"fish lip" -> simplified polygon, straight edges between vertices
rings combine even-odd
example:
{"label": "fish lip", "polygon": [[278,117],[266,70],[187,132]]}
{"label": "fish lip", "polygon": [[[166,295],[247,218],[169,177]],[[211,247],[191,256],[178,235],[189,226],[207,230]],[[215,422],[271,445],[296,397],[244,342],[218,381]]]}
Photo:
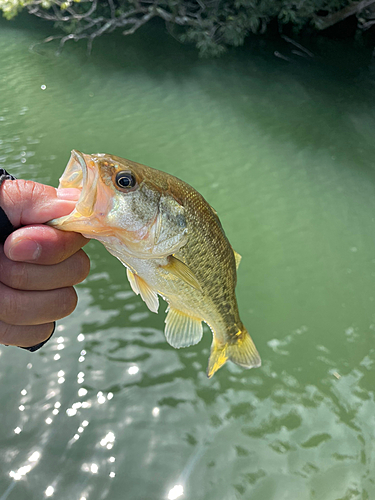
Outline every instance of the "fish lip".
{"label": "fish lip", "polygon": [[87,176],[87,166],[83,153],[80,152],[80,151],[73,149],[71,152],[71,158],[77,162],[81,168],[82,174],[84,175],[86,174]]}
{"label": "fish lip", "polygon": [[66,168],[60,180],[60,188],[68,187],[73,188],[77,188],[81,190],[81,192],[75,208],[76,212],[86,217],[92,215],[97,195],[98,170],[95,161],[90,155],[86,155],[77,150],[73,149],[71,153],[70,159]]}
{"label": "fish lip", "polygon": [[[82,202],[85,197],[86,192],[88,188],[88,182],[87,184],[88,176],[88,167],[83,154],[79,151],[74,149],[71,152],[71,157],[70,161],[74,161],[74,167],[79,167],[80,169],[81,177],[79,183],[77,187],[81,189],[81,193],[78,201],[76,207]],[[75,187],[77,186],[72,186]]]}
{"label": "fish lip", "polygon": [[87,170],[86,162],[84,162],[83,154],[76,150],[72,150],[68,163],[62,175],[59,180],[59,188],[76,188],[82,190],[83,188],[83,184],[82,180],[84,172]]}

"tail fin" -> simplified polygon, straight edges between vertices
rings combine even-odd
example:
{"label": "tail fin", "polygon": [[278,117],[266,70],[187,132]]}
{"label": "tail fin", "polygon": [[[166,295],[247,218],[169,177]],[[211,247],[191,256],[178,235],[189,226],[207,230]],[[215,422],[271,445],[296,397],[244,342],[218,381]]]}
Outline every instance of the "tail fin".
{"label": "tail fin", "polygon": [[207,375],[210,379],[217,370],[223,366],[228,359],[238,365],[248,369],[261,366],[261,360],[258,352],[249,334],[242,324],[242,328],[238,333],[235,338],[231,339],[224,344],[219,343],[215,335],[214,334],[207,371]]}

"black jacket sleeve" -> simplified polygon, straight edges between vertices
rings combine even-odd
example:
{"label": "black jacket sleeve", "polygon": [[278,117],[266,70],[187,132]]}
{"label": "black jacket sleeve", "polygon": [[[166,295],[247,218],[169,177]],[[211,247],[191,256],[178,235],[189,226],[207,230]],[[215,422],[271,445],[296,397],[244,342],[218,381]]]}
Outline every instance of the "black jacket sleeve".
{"label": "black jacket sleeve", "polygon": [[[0,244],[4,244],[7,237],[12,233],[14,229],[3,209],[0,206]],[[11,175],[4,169],[0,169],[0,189],[2,183],[6,180],[15,180],[15,177]]]}

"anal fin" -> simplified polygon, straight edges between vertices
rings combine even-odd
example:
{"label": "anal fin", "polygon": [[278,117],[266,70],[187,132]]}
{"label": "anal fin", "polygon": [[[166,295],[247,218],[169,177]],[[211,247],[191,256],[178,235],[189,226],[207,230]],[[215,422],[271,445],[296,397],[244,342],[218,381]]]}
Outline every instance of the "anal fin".
{"label": "anal fin", "polygon": [[203,333],[203,329],[201,320],[192,317],[178,310],[171,307],[165,320],[166,325],[165,330],[165,336],[168,343],[172,346],[176,348],[186,347],[197,344],[201,340]]}
{"label": "anal fin", "polygon": [[159,305],[159,301],[157,293],[151,289],[149,285],[139,276],[135,274],[127,268],[127,276],[132,289],[136,295],[141,295],[141,297],[146,304],[150,311],[157,313]]}

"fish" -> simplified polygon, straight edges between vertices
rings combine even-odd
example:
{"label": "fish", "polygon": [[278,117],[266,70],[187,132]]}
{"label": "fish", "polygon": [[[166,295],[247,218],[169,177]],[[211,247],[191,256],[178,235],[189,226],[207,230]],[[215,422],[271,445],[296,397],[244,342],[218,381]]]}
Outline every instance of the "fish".
{"label": "fish", "polygon": [[195,189],[185,182],[165,172],[132,161],[108,154],[85,154],[73,149],[69,161],[60,179],[59,188],[79,188],[81,192],[75,208],[69,215],[49,221],[49,225],[61,230],[78,232],[88,238],[100,241],[126,268],[126,273],[132,290],[143,299],[150,311],[157,313],[159,309],[159,296],[168,303],[164,332],[167,342],[176,349],[196,345],[203,337],[203,321],[210,327],[213,336],[207,371],[209,378],[229,360],[244,368],[260,367],[261,359],[250,335],[240,319],[235,292],[240,255],[234,251],[226,236],[216,211],[210,205]]}

